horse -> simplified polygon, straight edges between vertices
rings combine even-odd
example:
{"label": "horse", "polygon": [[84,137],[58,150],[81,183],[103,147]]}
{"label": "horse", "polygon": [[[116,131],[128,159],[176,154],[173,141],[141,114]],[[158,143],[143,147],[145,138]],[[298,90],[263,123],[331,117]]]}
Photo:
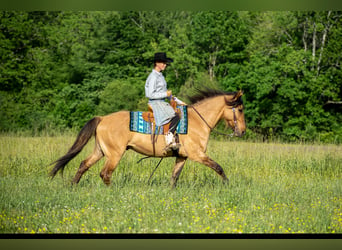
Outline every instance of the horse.
{"label": "horse", "polygon": [[203,90],[199,90],[196,95],[189,97],[191,103],[188,107],[188,134],[179,134],[179,142],[181,146],[178,152],[170,152],[166,154],[164,150],[166,145],[163,139],[157,140],[153,146],[151,142],[151,135],[134,132],[130,131],[129,125],[130,121],[130,111],[120,111],[104,116],[97,116],[90,120],[85,125],[80,131],[74,143],[67,153],[51,164],[54,166],[50,173],[53,180],[58,171],[63,171],[68,162],[74,158],[84,147],[92,136],[95,136],[95,146],[92,153],[84,160],[81,163],[77,172],[72,181],[73,184],[78,184],[82,176],[87,170],[103,157],[106,157],[105,163],[100,173],[100,176],[106,185],[110,185],[112,174],[126,150],[133,150],[148,157],[155,157],[159,158],[170,157],[176,157],[176,161],[171,176],[171,186],[175,187],[185,163],[187,159],[201,163],[215,171],[222,179],[224,183],[228,183],[228,179],[221,166],[209,157],[206,153],[210,133],[221,119],[225,121],[226,125],[230,127],[234,130],[233,135],[240,137],[245,134],[246,129],[242,97],[243,93],[241,90],[236,92],[225,92],[220,90],[207,89]]}

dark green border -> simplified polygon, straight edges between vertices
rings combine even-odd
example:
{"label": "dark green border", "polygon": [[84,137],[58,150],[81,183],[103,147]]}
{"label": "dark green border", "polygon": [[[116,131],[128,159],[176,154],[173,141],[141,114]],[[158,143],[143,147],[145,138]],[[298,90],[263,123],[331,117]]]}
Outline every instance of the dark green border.
{"label": "dark green border", "polygon": [[[197,249],[195,250],[210,249],[220,250],[223,249],[252,249],[254,250],[275,249],[283,250],[288,249],[292,250],[297,249],[303,250],[338,249],[342,248],[342,236],[337,239],[315,239],[315,235],[312,235],[311,239],[256,239],[255,234],[253,239],[208,239],[207,235],[204,239],[85,239],[16,239],[0,239],[0,243],[1,249],[11,250],[14,249],[23,249],[76,250],[74,249],[90,250],[115,249],[164,250]],[[2,0],[0,3],[0,10],[25,10],[29,11],[38,10],[119,10],[191,10],[195,11],[202,10],[332,10],[342,10],[342,1],[338,0],[171,0],[167,1],[157,0],[48,0]]]}
{"label": "dark green border", "polygon": [[338,239],[332,240],[312,240],[284,239],[279,240],[273,239],[266,240],[250,239],[246,240],[232,239],[227,240],[223,239],[214,240],[202,239],[146,239],[148,240],[140,239],[131,240],[133,239],[95,239],[81,240],[77,239],[71,240],[42,239],[38,240],[19,239],[15,240],[0,240],[2,250],[3,249],[9,250],[16,249],[30,249],[68,250],[83,249],[81,250],[124,249],[155,250],[178,250],[182,249],[191,250],[189,249],[201,250],[216,249],[214,250],[233,249],[256,250],[272,249],[283,250],[291,249],[310,250],[333,249],[341,249],[342,244],[342,240]]}
{"label": "dark green border", "polygon": [[251,10],[324,10],[337,9],[342,10],[342,1],[338,0],[166,0],[84,0],[2,0],[0,3],[0,9],[17,10],[102,10],[195,10]]}

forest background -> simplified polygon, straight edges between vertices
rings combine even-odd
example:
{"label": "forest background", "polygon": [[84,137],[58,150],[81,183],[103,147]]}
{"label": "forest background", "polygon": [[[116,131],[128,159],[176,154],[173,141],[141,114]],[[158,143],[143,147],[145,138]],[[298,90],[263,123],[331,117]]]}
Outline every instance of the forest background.
{"label": "forest background", "polygon": [[154,52],[165,51],[174,61],[164,74],[169,88],[176,95],[185,101],[187,96],[193,94],[195,89],[205,86],[216,87],[226,91],[243,90],[246,118],[248,129],[246,138],[280,139],[286,141],[312,141],[342,143],[342,72],[341,68],[342,50],[342,11],[269,11],[265,12],[231,11],[117,11],[56,11],[52,12],[0,11],[0,132],[30,131],[34,136],[44,131],[54,132],[80,128],[95,115],[103,115],[122,110],[146,110],[147,100],[144,95],[144,84],[152,68]]}

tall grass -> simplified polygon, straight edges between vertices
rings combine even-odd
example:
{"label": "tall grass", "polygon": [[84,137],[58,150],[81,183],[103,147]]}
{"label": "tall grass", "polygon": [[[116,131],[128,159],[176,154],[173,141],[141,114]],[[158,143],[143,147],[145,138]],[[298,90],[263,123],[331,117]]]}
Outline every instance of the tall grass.
{"label": "tall grass", "polygon": [[70,182],[80,163],[91,152],[93,145],[93,141],[66,167],[63,178],[57,175],[52,181],[47,176],[52,167],[47,165],[64,154],[74,141],[73,136],[39,137],[20,137],[1,135],[0,140],[0,233],[193,233],[342,233],[342,161],[341,146],[333,145],[303,145],[250,143],[233,141],[210,141],[207,153],[222,166],[230,180],[229,185],[224,185],[214,171],[202,165],[188,161],[180,177],[177,188],[172,190],[169,184],[174,159],[164,159],[149,183],[147,181],[159,159],[148,159],[136,164],[142,156],[128,150],[113,175],[111,186],[106,187],[98,175],[105,161],[101,160],[83,176],[78,186],[71,186]]}

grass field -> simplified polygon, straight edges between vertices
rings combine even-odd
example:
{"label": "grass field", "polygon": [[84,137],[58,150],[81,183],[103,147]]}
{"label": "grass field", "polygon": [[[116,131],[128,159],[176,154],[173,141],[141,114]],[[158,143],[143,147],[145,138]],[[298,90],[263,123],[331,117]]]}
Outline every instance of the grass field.
{"label": "grass field", "polygon": [[64,154],[73,142],[74,136],[40,137],[18,137],[1,135],[0,140],[0,233],[26,233],[30,234],[45,233],[342,233],[342,147],[334,145],[303,145],[254,143],[227,141],[210,141],[207,153],[222,166],[230,181],[230,185],[224,185],[214,171],[202,165],[188,161],[180,177],[177,188],[172,190],[169,185],[174,159],[165,159],[148,184],[147,181],[159,159],[148,159],[136,164],[142,156],[132,152],[127,152],[113,176],[113,184],[106,188],[99,176],[103,163],[103,159],[86,173],[77,187],[70,186],[70,182],[83,158],[92,150],[93,140],[66,168],[63,179],[59,175],[51,181],[48,177],[49,164]]}

